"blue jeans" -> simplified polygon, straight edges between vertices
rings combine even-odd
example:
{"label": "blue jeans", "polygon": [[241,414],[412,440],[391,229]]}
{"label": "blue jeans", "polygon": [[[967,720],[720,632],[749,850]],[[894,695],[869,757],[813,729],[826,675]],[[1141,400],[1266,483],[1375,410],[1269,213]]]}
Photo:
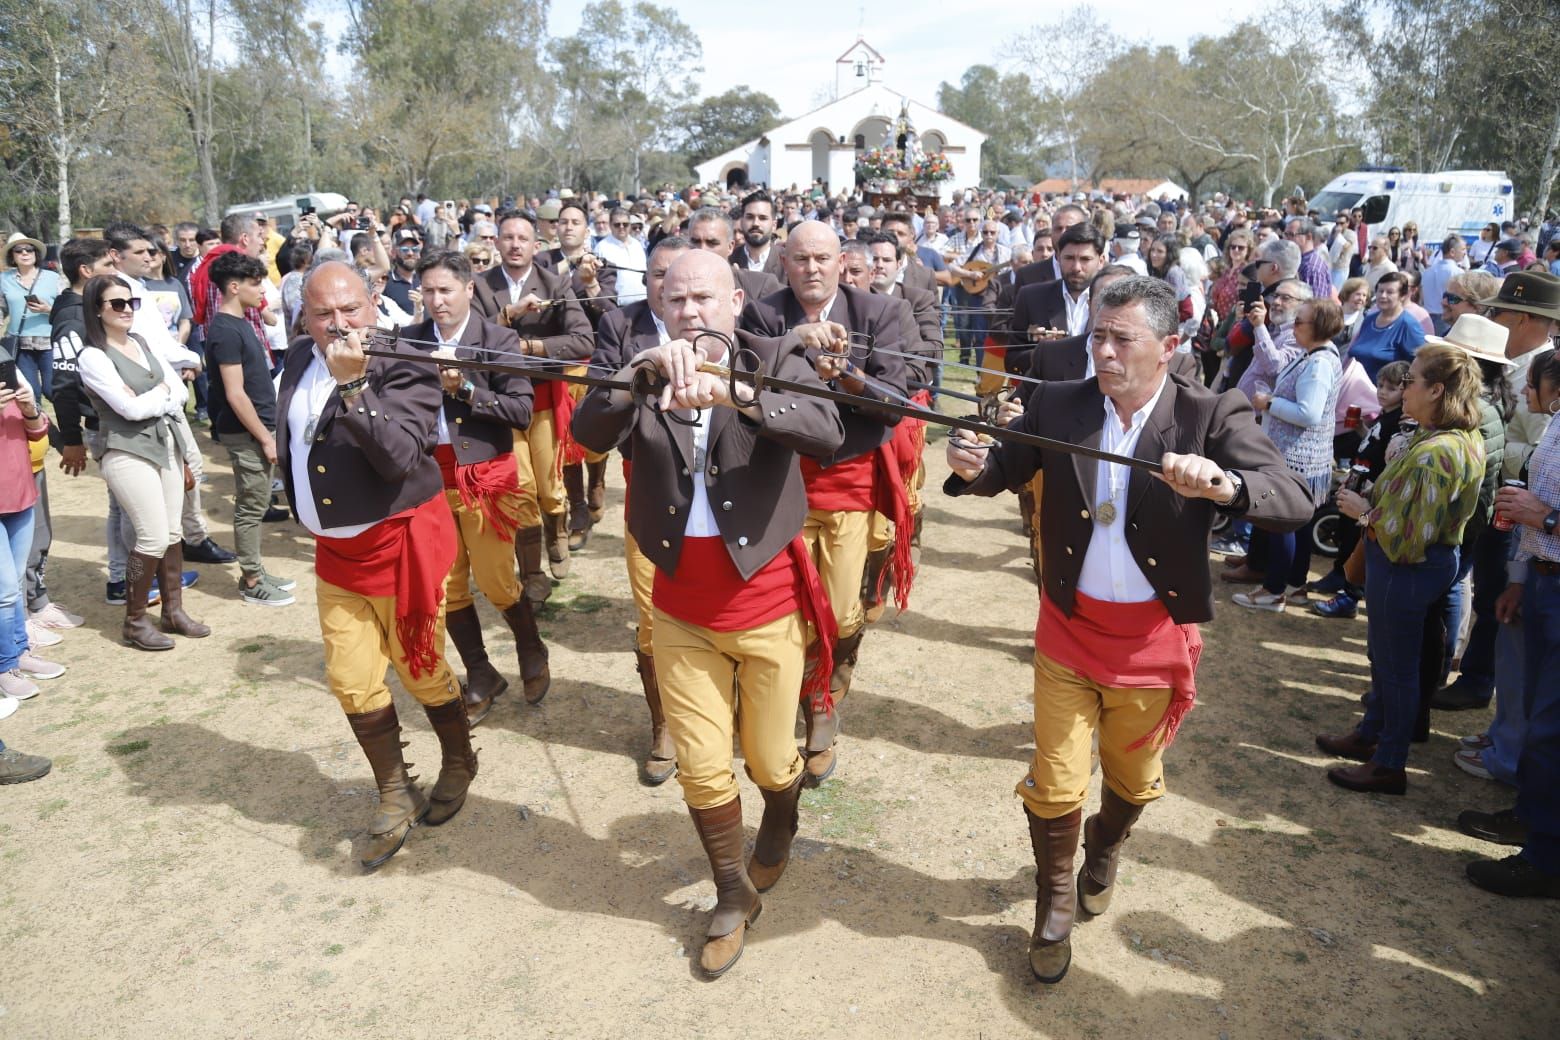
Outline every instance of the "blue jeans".
{"label": "blue jeans", "polygon": [[982,306],[981,297],[972,295],[955,286],[953,293],[954,306],[960,311],[955,314],[955,332],[960,362],[967,364],[972,362],[979,367],[983,362],[983,348],[988,329],[988,320],[986,315],[975,310]]}
{"label": "blue jeans", "polygon": [[0,546],[0,673],[16,668],[20,658],[28,650],[27,617],[22,583],[33,534],[33,511],[30,507],[19,512],[0,514],[0,528],[5,540]]}
{"label": "blue jeans", "polygon": [[1516,788],[1518,768],[1527,728],[1523,682],[1525,649],[1521,620],[1500,626],[1496,637],[1495,676],[1495,714],[1488,731],[1491,744],[1481,752],[1481,760],[1496,781]]}
{"label": "blue jeans", "polygon": [[1523,592],[1522,619],[1524,640],[1524,703],[1527,715],[1527,733],[1519,761],[1517,815],[1529,827],[1529,839],[1521,854],[1544,873],[1560,875],[1560,682],[1555,681],[1560,672],[1560,575],[1541,575],[1530,570]]}
{"label": "blue jeans", "polygon": [[1313,534],[1315,521],[1314,517],[1298,531],[1285,532],[1257,531],[1253,533],[1262,535],[1267,547],[1264,591],[1281,596],[1289,587],[1304,587],[1309,580],[1309,572],[1314,544]]}
{"label": "blue jeans", "polygon": [[23,349],[17,351],[16,363],[18,372],[27,379],[37,399],[52,398],[52,350],[31,350]]}
{"label": "blue jeans", "polygon": [[1506,586],[1506,566],[1512,535],[1510,531],[1500,531],[1490,524],[1480,535],[1472,550],[1473,602],[1474,620],[1467,645],[1462,656],[1460,675],[1463,685],[1472,685],[1487,691],[1494,689],[1496,674],[1496,634],[1499,624],[1494,617],[1494,603]]}
{"label": "blue jeans", "polygon": [[1417,564],[1393,564],[1374,539],[1366,542],[1366,585],[1369,604],[1367,640],[1375,695],[1368,701],[1359,730],[1361,737],[1379,743],[1372,763],[1390,769],[1404,769],[1421,693],[1421,660],[1425,620],[1432,605],[1447,591],[1455,577],[1458,564],[1458,548],[1444,545],[1428,546],[1425,560]]}
{"label": "blue jeans", "polygon": [[1436,687],[1444,685],[1449,675],[1451,662],[1454,655],[1463,614],[1467,611],[1469,598],[1465,583],[1475,563],[1476,549],[1459,552],[1459,566],[1451,587],[1432,609],[1432,613],[1443,620],[1446,636]]}

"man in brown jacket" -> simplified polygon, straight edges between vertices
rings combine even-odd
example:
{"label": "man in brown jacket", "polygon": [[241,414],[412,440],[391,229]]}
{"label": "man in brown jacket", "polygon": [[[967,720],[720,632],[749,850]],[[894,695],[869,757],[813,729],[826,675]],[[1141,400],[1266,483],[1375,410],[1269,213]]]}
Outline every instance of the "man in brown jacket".
{"label": "man in brown jacket", "polygon": [[[798,225],[787,240],[784,262],[788,287],[745,308],[742,327],[761,336],[780,337],[793,330],[799,332],[820,377],[869,402],[906,398],[906,382],[903,301],[840,285],[841,247],[838,237],[826,224],[811,220]],[[847,435],[840,449],[823,458],[804,458],[801,468],[807,484],[809,508],[804,534],[832,604],[840,638],[830,693],[835,702],[843,701],[849,689],[865,622],[860,593],[868,553],[871,515],[881,504],[886,511],[904,504],[903,490],[889,443],[899,417],[864,404],[837,406]],[[807,767],[811,783],[820,783],[833,773],[840,712],[810,713],[807,720]],[[849,367],[835,354],[848,347],[856,358]],[[902,525],[904,554],[908,553],[909,524]],[[885,350],[864,349],[867,343]]]}
{"label": "man in brown jacket", "polygon": [[[649,349],[621,372],[625,381],[641,366],[652,368],[665,383],[651,408],[624,390],[595,389],[584,399],[574,425],[582,444],[602,452],[628,437],[634,461],[629,488],[628,529],[654,565],[654,652],[669,731],[676,748],[679,781],[714,874],[718,898],[699,965],[712,978],[730,969],[742,952],[746,927],[761,911],[759,893],[775,885],[788,862],[804,765],[792,738],[797,696],[803,688],[809,624],[828,632],[832,619],[799,534],[808,508],[796,454],[828,456],[844,439],[838,410],[829,402],[768,388],[758,391],[697,369],[701,363],[736,364],[720,341],[693,331],[705,327],[732,336],[743,303],[725,260],[702,250],[690,250],[671,264],[662,291],[668,333],[681,341]],[[778,379],[816,383],[813,367],[795,334],[780,340],[741,336],[745,360]],[[740,797],[731,754],[734,731],[741,741],[747,773],[762,790],[765,807],[751,862],[743,865],[744,835]]]}
{"label": "man in brown jacket", "polygon": [[[304,286],[302,315],[308,338],[295,342],[285,357],[278,394],[276,441],[279,467],[295,517],[315,536],[318,605],[328,686],[338,699],[373,770],[381,801],[360,860],[373,870],[396,853],[416,823],[442,824],[460,810],[477,766],[465,706],[444,654],[444,581],[456,554],[453,521],[443,498],[439,468],[433,457],[441,395],[434,366],[365,355],[358,330],[372,329],[376,312],[364,277],[346,264],[330,261],[309,274]],[[398,716],[384,679],[386,664],[393,666],[407,691],[422,703],[443,750],[443,765],[429,800],[412,782],[403,757]]]}
{"label": "man in brown jacket", "polygon": [[[1011,443],[988,447],[948,446],[948,495],[992,495],[1020,489],[1041,469],[1046,477],[1040,517],[1043,539],[1043,592],[1034,659],[1035,752],[1028,775],[1016,787],[1025,807],[1037,868],[1037,915],[1030,948],[1031,971],[1043,982],[1060,982],[1070,963],[1070,933],[1079,900],[1090,915],[1104,912],[1110,901],[1120,849],[1144,805],[1165,793],[1161,754],[1195,699],[1195,666],[1202,644],[1195,625],[1214,616],[1206,544],[1216,512],[1252,519],[1271,529],[1296,529],[1314,513],[1308,489],[1258,429],[1243,394],[1215,395],[1197,382],[1167,372],[1179,340],[1175,293],[1163,281],[1132,275],[1101,290],[1091,344],[1095,378],[1038,386],[1014,429],[1158,463],[1156,472]],[[1104,786],[1100,813],[1081,821],[1089,782],[1091,737],[1097,729]],[[1074,885],[1072,868],[1083,822],[1085,861]]]}
{"label": "man in brown jacket", "polygon": [[[446,499],[456,522],[457,553],[446,583],[446,629],[468,671],[463,693],[472,727],[480,723],[509,684],[489,660],[471,587],[472,581],[505,620],[514,636],[527,704],[539,703],[549,688],[548,656],[538,631],[532,604],[524,597],[515,572],[513,541],[521,509],[521,492],[514,450],[514,431],[525,431],[532,418],[533,389],[528,377],[505,372],[451,369],[439,369],[443,397],[435,454],[443,476]],[[514,364],[521,360],[517,334],[489,322],[471,311],[473,273],[468,259],[460,252],[443,251],[425,255],[417,267],[427,320],[405,330],[408,340],[439,343],[454,359]]]}
{"label": "man in brown jacket", "polygon": [[[474,283],[474,307],[481,316],[515,330],[525,355],[584,364],[593,347],[591,326],[569,286],[569,279],[532,263],[537,246],[535,222],[527,213],[511,210],[498,215],[500,265],[483,273]],[[562,483],[559,453],[566,450],[567,421],[573,402],[562,382],[550,381],[537,387],[530,428],[514,433],[522,496],[522,508],[515,546],[526,595],[537,606],[550,596],[551,584],[541,566],[542,546],[545,537],[552,575],[560,580],[568,574],[567,504]]]}

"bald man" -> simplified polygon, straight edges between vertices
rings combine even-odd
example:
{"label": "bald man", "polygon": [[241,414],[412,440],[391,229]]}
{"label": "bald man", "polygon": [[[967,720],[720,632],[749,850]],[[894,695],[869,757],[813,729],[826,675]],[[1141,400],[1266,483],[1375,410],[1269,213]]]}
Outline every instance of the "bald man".
{"label": "bald man", "polygon": [[[380,802],[360,861],[370,871],[392,857],[417,823],[442,824],[459,812],[477,767],[466,709],[456,680],[445,659],[445,580],[456,557],[455,521],[445,501],[440,467],[434,457],[442,395],[436,366],[365,355],[359,330],[372,328],[376,314],[364,276],[346,264],[330,261],[310,273],[304,285],[302,316],[307,337],[295,341],[284,357],[277,402],[277,462],[295,518],[315,536],[318,607],[328,685],[340,703],[374,773]],[[430,798],[413,784],[404,761],[397,712],[384,678],[387,664],[394,668],[405,689],[422,704],[442,748],[442,767]]]}
{"label": "bald man", "polygon": [[[828,629],[829,611],[801,535],[808,504],[796,455],[830,456],[845,437],[838,412],[828,401],[766,388],[757,392],[696,368],[703,362],[731,364],[722,341],[696,335],[701,327],[739,336],[745,362],[777,378],[815,385],[818,378],[797,334],[771,340],[734,332],[744,302],[725,259],[705,250],[688,250],[672,261],[661,288],[662,316],[672,342],[645,350],[620,373],[627,380],[639,365],[651,366],[664,382],[656,408],[641,407],[627,391],[595,388],[584,398],[572,428],[580,443],[600,452],[625,443],[635,462],[629,478],[628,530],[655,567],[653,586],[653,649],[665,717],[675,749],[678,779],[714,875],[717,899],[698,964],[707,977],[721,976],[741,956],[746,928],[762,908],[759,896],[778,882],[788,862],[805,768],[793,739],[797,694],[812,693],[827,707],[824,689],[803,690],[809,627]],[[744,865],[745,832],[732,751],[733,736],[740,738],[746,772],[763,793],[764,809],[751,860]],[[694,427],[669,419],[667,409],[697,419]]]}
{"label": "bald man", "polygon": [[[875,509],[896,521],[896,572],[906,584],[910,579],[909,542],[912,526],[907,499],[890,442],[898,416],[871,408],[871,401],[901,401],[907,398],[907,369],[899,354],[907,351],[900,301],[840,284],[841,248],[837,234],[821,221],[799,223],[787,239],[784,258],[787,287],[746,307],[742,321],[747,330],[770,338],[798,332],[819,377],[837,389],[863,397],[863,405],[836,406],[846,434],[842,446],[828,455],[801,459],[809,506],[804,535],[829,597],[839,634],[830,691],[837,710],[829,713],[809,711],[807,719],[807,770],[812,784],[822,783],[835,769],[840,703],[848,693],[865,622],[860,593],[869,549],[870,521]],[[837,355],[849,350],[849,365]]]}

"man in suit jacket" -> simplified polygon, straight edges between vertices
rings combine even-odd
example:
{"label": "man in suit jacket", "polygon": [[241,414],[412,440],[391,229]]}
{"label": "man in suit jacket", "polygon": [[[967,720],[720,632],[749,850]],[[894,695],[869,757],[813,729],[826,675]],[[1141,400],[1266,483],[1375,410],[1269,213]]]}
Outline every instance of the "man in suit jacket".
{"label": "man in suit jacket", "polygon": [[[904,352],[902,302],[840,285],[841,245],[833,230],[819,221],[799,223],[788,239],[785,259],[788,287],[744,308],[743,327],[762,336],[779,337],[798,329],[821,378],[869,400],[907,397],[906,366],[897,353]],[[864,622],[860,593],[868,553],[871,515],[881,505],[884,512],[907,509],[889,444],[898,416],[861,406],[838,406],[846,435],[841,449],[824,458],[801,460],[810,504],[804,534],[833,606],[840,639],[830,693],[837,702],[847,695]],[[812,711],[808,719],[808,772],[818,783],[833,772],[838,711],[826,714]],[[858,362],[852,333],[885,350],[867,350]],[[899,524],[901,555],[908,555],[909,523]],[[853,368],[831,353],[850,348]]]}
{"label": "man in suit jacket", "polygon": [[[440,469],[434,458],[441,393],[434,365],[365,355],[363,346],[376,314],[364,277],[344,263],[327,262],[310,273],[303,289],[303,315],[308,338],[297,340],[285,355],[278,392],[276,444],[279,467],[295,518],[315,536],[319,608],[327,684],[340,703],[373,771],[380,800],[360,861],[372,870],[398,851],[412,827],[430,816],[442,823],[458,810],[474,771],[465,709],[455,677],[444,658],[444,580],[456,554],[453,520],[443,501]],[[405,689],[423,705],[439,737],[446,764],[434,789],[435,805],[411,782],[402,753],[399,718],[384,678],[387,663],[394,667]]]}
{"label": "man in suit jacket", "polygon": [[[580,442],[600,452],[628,438],[634,461],[628,500],[628,528],[654,565],[654,653],[684,797],[712,868],[718,897],[698,963],[706,976],[720,976],[741,956],[746,928],[762,909],[759,894],[777,883],[788,863],[805,769],[792,737],[797,696],[804,687],[809,623],[827,635],[832,620],[800,535],[808,507],[796,455],[830,456],[844,438],[838,409],[827,401],[771,389],[730,388],[724,377],[696,370],[703,361],[739,365],[714,338],[693,339],[701,326],[738,338],[746,358],[777,378],[816,385],[818,379],[796,333],[776,341],[735,332],[742,302],[724,258],[690,249],[676,259],[666,274],[663,296],[668,331],[677,342],[651,348],[639,356],[665,380],[658,408],[640,406],[628,391],[592,389],[575,419]],[[763,793],[764,809],[751,860],[744,864],[745,833],[732,745],[739,733],[746,772]],[[697,428],[669,420],[667,410],[696,409]],[[809,692],[827,708],[827,693],[820,685]]]}
{"label": "man in suit jacket", "polygon": [[743,241],[730,256],[732,265],[740,269],[765,272],[783,283],[785,276],[783,264],[783,248],[777,240],[773,201],[767,192],[761,189],[745,197],[742,202],[740,223]]}
{"label": "man in suit jacket", "polygon": [[1029,285],[1017,290],[1007,333],[1008,348],[1005,360],[1006,371],[1018,373],[1027,370],[1037,337],[1045,337],[1050,329],[1077,336],[1088,326],[1090,282],[1101,267],[1105,248],[1104,236],[1091,224],[1080,223],[1069,227],[1062,235],[1056,252],[1064,275],[1057,280]]}
{"label": "man in suit jacket", "polygon": [[[536,253],[535,265],[569,277],[569,286],[594,330],[598,328],[604,316],[617,308],[617,272],[589,250],[590,224],[584,205],[574,198],[561,202],[556,225],[559,247]],[[549,539],[550,560],[567,568],[568,553],[584,548],[592,528],[604,513],[606,457],[573,449],[562,468],[563,487],[567,498],[567,544],[561,549],[554,538]],[[583,397],[586,386],[571,383],[563,388],[575,403]],[[584,374],[582,367],[574,373]]]}
{"label": "man in suit jacket", "polygon": [[[1016,289],[1020,291],[1027,286],[1056,280],[1063,276],[1062,265],[1059,255],[1054,254],[1049,258],[1039,259],[1016,269],[1014,279]],[[1061,237],[1069,227],[1089,222],[1089,214],[1080,206],[1070,203],[1061,207],[1052,215],[1050,229],[1053,243],[1057,243],[1058,251]]]}
{"label": "man in suit jacket", "polygon": [[[598,374],[620,370],[642,353],[671,339],[662,316],[662,295],[666,274],[673,262],[689,250],[689,242],[678,235],[660,239],[647,260],[646,298],[609,313],[602,321],[590,367]],[[652,598],[655,569],[634,538],[632,531],[625,528],[624,547],[630,586],[638,616],[635,647],[636,663],[652,725],[651,748],[640,764],[640,778],[651,786],[666,782],[676,771],[676,756],[664,716],[653,653],[653,617]],[[632,438],[626,437],[616,445],[622,455],[625,484],[631,481]],[[722,260],[727,253],[713,249]]]}
{"label": "man in suit jacket", "polygon": [[[457,553],[446,583],[446,629],[468,671],[463,693],[471,726],[479,724],[509,684],[489,661],[471,587],[473,578],[482,593],[501,614],[513,633],[528,704],[539,703],[549,686],[548,656],[538,631],[531,603],[524,597],[515,573],[513,538],[518,526],[521,496],[514,450],[514,431],[527,429],[532,419],[533,391],[530,379],[509,373],[441,368],[443,398],[435,455],[441,466],[446,500],[457,524]],[[410,340],[440,343],[455,359],[521,363],[518,335],[472,312],[472,267],[462,252],[442,251],[425,256],[418,267],[428,319],[405,330]]]}
{"label": "man in suit jacket", "polygon": [[[1213,616],[1212,588],[1206,561],[1207,540],[1216,512],[1253,519],[1272,529],[1296,529],[1315,511],[1308,490],[1257,428],[1249,405],[1239,393],[1216,395],[1196,382],[1168,375],[1168,366],[1179,340],[1175,293],[1165,282],[1129,276],[1102,289],[1092,347],[1097,377],[1039,387],[1015,429],[1156,462],[1161,479],[1125,466],[1011,443],[973,450],[949,441],[947,494],[993,495],[1020,488],[1042,469],[1048,478],[1041,508],[1044,589],[1036,638],[1034,698],[1036,753],[1017,791],[1024,802],[1037,868],[1037,915],[1029,952],[1032,971],[1042,982],[1060,982],[1070,963],[1070,932],[1077,902],[1096,915],[1108,907],[1120,849],[1143,806],[1165,793],[1161,753],[1195,700],[1195,665],[1202,644],[1195,625]],[[1085,824],[1085,860],[1075,888],[1072,871],[1090,772],[1091,731],[1097,729],[1105,784],[1101,811]]]}
{"label": "man in suit jacket", "polygon": [[[533,219],[523,211],[511,210],[498,214],[500,264],[475,279],[473,307],[483,317],[515,330],[524,355],[584,364],[593,349],[592,329],[566,277],[535,265],[536,229]],[[556,463],[568,430],[567,418],[574,401],[560,381],[546,381],[536,387],[531,426],[514,434],[523,505],[514,545],[526,594],[536,606],[550,597],[551,585],[541,563],[544,539],[553,576],[561,580],[569,572],[567,503]]]}
{"label": "man in suit jacket", "polygon": [[[738,265],[732,254],[734,230],[731,220],[723,211],[713,207],[705,207],[696,211],[689,220],[686,238],[691,247],[712,251],[723,257],[732,257],[732,266],[737,288],[742,291],[745,302],[757,300],[780,290],[782,286],[778,277],[767,270],[751,270]],[[778,264],[778,249],[772,252]]]}

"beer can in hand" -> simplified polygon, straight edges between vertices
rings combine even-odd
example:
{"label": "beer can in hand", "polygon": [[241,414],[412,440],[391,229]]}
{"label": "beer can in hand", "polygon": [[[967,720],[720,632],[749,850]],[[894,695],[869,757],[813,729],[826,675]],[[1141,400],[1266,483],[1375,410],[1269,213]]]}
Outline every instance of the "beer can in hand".
{"label": "beer can in hand", "polygon": [[[1515,523],[1511,517],[1503,513],[1497,508],[1494,513],[1493,522],[1493,527],[1499,531],[1508,532],[1514,529]],[[1502,486],[1525,489],[1527,486],[1524,480],[1517,479],[1511,479],[1503,482]]]}
{"label": "beer can in hand", "polygon": [[1346,429],[1357,429],[1361,424],[1363,416],[1362,407],[1357,405],[1352,405],[1347,408],[1343,424]]}

